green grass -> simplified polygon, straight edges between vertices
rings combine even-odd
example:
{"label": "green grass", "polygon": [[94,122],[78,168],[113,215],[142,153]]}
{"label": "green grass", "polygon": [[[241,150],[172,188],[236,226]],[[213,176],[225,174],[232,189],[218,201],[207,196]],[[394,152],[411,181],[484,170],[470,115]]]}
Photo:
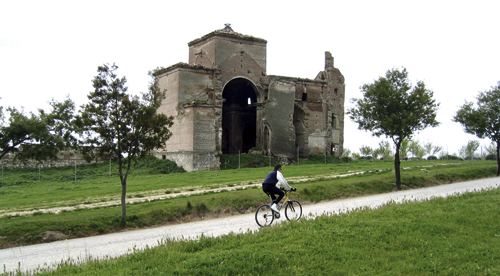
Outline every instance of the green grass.
{"label": "green grass", "polygon": [[[113,176],[109,177],[109,164],[78,166],[77,172],[86,172],[87,178],[75,181],[66,181],[60,176],[74,173],[74,167],[47,169],[41,169],[43,176],[39,182],[26,177],[39,170],[4,170],[4,186],[0,188],[0,244],[1,248],[44,242],[39,234],[46,231],[58,231],[72,238],[113,232],[119,230],[121,209],[119,205],[87,209],[92,203],[108,203],[119,199],[121,190],[119,178],[114,171],[116,164],[111,163]],[[133,167],[127,183],[127,200],[138,199],[146,199],[151,195],[170,195],[178,197],[161,200],[154,200],[127,205],[127,224],[130,229],[135,229],[199,219],[203,217],[216,217],[253,212],[257,206],[267,201],[259,185],[272,168],[250,168],[216,171],[164,174],[158,169],[170,166],[166,160],[156,160],[138,162]],[[283,174],[298,191],[292,196],[304,204],[335,199],[395,191],[393,163],[381,161],[377,162],[366,161],[362,162],[283,166]],[[493,176],[496,172],[496,163],[492,161],[448,161],[444,160],[426,161],[402,162],[402,188],[409,189]],[[46,214],[41,211],[47,208],[73,206],[81,206],[75,211],[68,211],[57,214]],[[207,190],[200,195],[179,196],[181,191],[199,191]],[[33,215],[21,216],[12,214],[21,211],[33,211]],[[206,189],[225,188],[220,193]],[[348,177],[336,178],[332,177],[356,173]]]}
{"label": "green grass", "polygon": [[160,246],[117,258],[102,261],[90,260],[81,265],[63,264],[56,271],[42,272],[38,275],[249,275],[475,275],[500,275],[500,231],[498,224],[500,217],[500,189],[434,199],[418,203],[388,204],[377,209],[362,209],[339,215],[325,216],[280,224],[251,233],[241,234],[232,234],[215,238],[202,237],[197,241],[177,240],[164,240]]}

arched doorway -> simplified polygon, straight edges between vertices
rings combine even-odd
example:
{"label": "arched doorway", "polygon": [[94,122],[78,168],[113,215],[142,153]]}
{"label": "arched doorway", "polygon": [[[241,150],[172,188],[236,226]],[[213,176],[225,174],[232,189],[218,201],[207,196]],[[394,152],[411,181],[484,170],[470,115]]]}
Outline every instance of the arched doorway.
{"label": "arched doorway", "polygon": [[256,92],[254,86],[249,80],[242,78],[236,78],[227,83],[222,93],[224,100],[222,111],[222,127],[223,131],[221,148],[223,154],[231,154],[246,153],[256,145],[256,108],[255,104],[257,99]]}

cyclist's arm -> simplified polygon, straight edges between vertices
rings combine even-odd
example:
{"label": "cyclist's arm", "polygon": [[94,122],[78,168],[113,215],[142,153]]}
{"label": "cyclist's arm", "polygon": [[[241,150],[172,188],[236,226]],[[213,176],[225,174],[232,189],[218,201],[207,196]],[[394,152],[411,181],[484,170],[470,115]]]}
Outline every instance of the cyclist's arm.
{"label": "cyclist's arm", "polygon": [[284,178],[281,172],[278,171],[277,174],[277,178],[280,184],[281,183],[285,188],[285,189],[290,190],[292,188],[287,182]]}

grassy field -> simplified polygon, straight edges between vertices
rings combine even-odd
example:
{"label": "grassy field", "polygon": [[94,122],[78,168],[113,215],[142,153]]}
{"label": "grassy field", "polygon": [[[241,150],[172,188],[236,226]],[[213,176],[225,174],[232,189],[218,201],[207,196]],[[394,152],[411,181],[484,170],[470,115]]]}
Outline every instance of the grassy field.
{"label": "grassy field", "polygon": [[[31,169],[3,170],[0,192],[0,247],[3,248],[113,232],[120,229],[120,212],[119,199],[121,187],[116,171],[116,164],[105,164],[49,169]],[[129,202],[138,201],[127,205],[127,220],[129,229],[135,229],[199,219],[203,217],[217,217],[254,212],[255,208],[267,200],[259,185],[271,168],[247,168],[217,171],[178,173],[176,167],[164,160],[148,159],[136,163],[129,176],[127,193]],[[393,162],[365,161],[350,163],[312,164],[284,166],[283,172],[288,181],[299,190],[293,197],[305,204],[328,200],[395,191]],[[492,161],[478,161],[436,160],[403,162],[402,182],[404,190],[492,176],[496,174],[496,163]],[[56,214],[46,212],[56,208],[75,207],[69,211],[65,209]],[[58,232],[59,236],[44,237],[47,231]],[[159,200],[157,196],[171,196]]]}
{"label": "grassy field", "polygon": [[433,199],[418,203],[389,204],[374,210],[369,209],[355,210],[349,213],[332,216],[326,216],[279,224],[256,232],[212,238],[202,237],[197,241],[177,240],[164,240],[160,246],[118,258],[103,261],[89,260],[84,264],[78,265],[67,263],[62,265],[55,271],[40,271],[38,275],[236,275],[500,275],[500,229],[497,224],[500,219],[500,189],[444,198]]}

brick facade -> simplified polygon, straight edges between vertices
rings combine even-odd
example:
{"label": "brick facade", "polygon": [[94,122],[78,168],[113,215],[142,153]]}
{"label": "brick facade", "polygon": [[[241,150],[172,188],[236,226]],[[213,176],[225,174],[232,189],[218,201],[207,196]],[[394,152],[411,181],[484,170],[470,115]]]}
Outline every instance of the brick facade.
{"label": "brick facade", "polygon": [[312,154],[324,154],[340,156],[343,150],[345,86],[343,74],[334,66],[333,56],[328,52],[325,53],[325,70],[320,72],[314,80],[266,75],[266,40],[236,33],[228,24],[224,29],[217,30],[188,43],[189,49],[189,63],[180,63],[156,71],[155,76],[162,90],[167,92],[159,111],[175,118],[171,130],[173,134],[163,150],[155,152],[156,157],[169,159],[174,161],[188,171],[219,169],[218,153],[232,154],[245,153],[252,148],[258,148],[265,154],[271,154],[286,162],[297,158],[298,153],[302,158]]}

